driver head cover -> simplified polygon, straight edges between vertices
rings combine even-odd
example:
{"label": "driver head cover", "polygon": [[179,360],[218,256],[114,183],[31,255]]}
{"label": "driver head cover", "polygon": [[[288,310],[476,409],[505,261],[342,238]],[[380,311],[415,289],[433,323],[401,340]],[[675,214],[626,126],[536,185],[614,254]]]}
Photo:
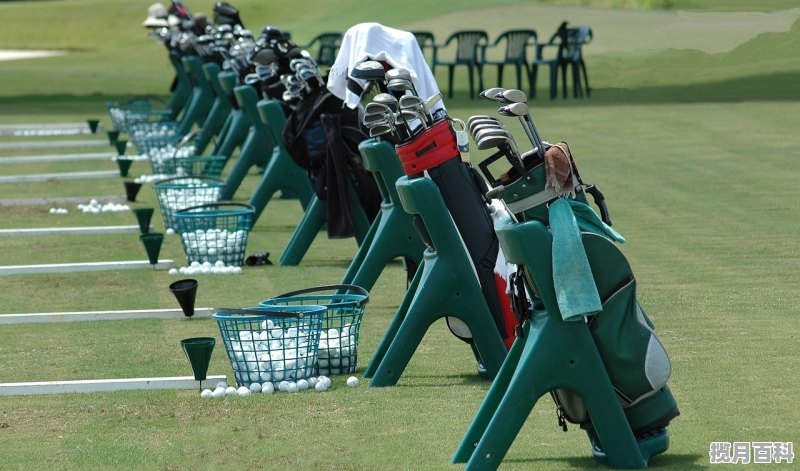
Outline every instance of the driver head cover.
{"label": "driver head cover", "polygon": [[147,17],[142,24],[145,27],[153,28],[166,27],[169,25],[167,20],[168,12],[166,7],[161,3],[153,3],[148,9],[148,13]]}

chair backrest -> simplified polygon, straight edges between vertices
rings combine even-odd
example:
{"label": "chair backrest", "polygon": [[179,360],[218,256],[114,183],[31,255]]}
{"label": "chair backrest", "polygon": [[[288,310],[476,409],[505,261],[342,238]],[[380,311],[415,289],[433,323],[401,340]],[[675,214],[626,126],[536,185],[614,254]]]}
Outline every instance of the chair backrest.
{"label": "chair backrest", "polygon": [[488,36],[486,32],[481,30],[464,30],[454,32],[446,41],[443,46],[447,47],[452,41],[456,41],[456,51],[455,62],[462,63],[474,63],[478,61],[478,47],[488,44]]}
{"label": "chair backrest", "polygon": [[315,57],[315,59],[318,65],[332,65],[335,61],[338,50],[341,45],[343,36],[342,32],[326,32],[318,35],[307,45],[302,47],[304,49],[310,49],[314,44],[318,44],[318,51]]}
{"label": "chair backrest", "polygon": [[565,35],[567,39],[566,45],[561,39],[562,33],[557,30],[549,39],[548,44],[559,45],[558,59],[562,61],[569,61],[573,62],[582,60],[582,46],[591,42],[593,38],[592,28],[580,26],[582,27],[569,27],[565,29]]}
{"label": "chair backrest", "polygon": [[511,30],[503,32],[495,41],[494,46],[505,40],[506,44],[505,53],[505,62],[527,62],[527,50],[528,46],[535,46],[538,39],[536,31],[528,29],[522,29],[518,30]]}
{"label": "chair backrest", "polygon": [[426,31],[415,31],[411,32],[414,36],[421,50],[423,50],[428,47],[432,48],[435,43],[435,39],[433,33]]}

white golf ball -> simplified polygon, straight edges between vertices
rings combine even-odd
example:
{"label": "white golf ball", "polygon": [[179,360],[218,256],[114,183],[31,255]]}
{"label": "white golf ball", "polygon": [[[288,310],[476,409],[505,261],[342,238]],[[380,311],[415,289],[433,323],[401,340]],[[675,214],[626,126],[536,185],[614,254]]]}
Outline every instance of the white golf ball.
{"label": "white golf ball", "polygon": [[200,396],[205,399],[210,398],[213,396],[213,392],[209,389],[205,389],[201,392]]}
{"label": "white golf ball", "polygon": [[307,390],[309,387],[310,386],[307,380],[303,379],[299,379],[301,380],[298,380],[296,384],[297,384],[299,390]]}
{"label": "white golf ball", "polygon": [[240,386],[236,391],[237,395],[241,397],[247,397],[251,395],[251,393],[250,389],[244,386]]}
{"label": "white golf ball", "polygon": [[274,392],[274,387],[272,383],[270,382],[265,382],[262,387],[261,393],[266,394],[273,394]]}
{"label": "white golf ball", "polygon": [[220,398],[225,396],[226,394],[226,390],[225,388],[217,387],[212,393],[212,397],[215,398]]}
{"label": "white golf ball", "polygon": [[287,390],[289,383],[288,381],[280,381],[280,382],[278,385],[278,390],[282,392],[288,391]]}
{"label": "white golf ball", "polygon": [[287,387],[287,392],[291,393],[295,393],[299,392],[299,388],[297,383],[291,382],[290,382]]}
{"label": "white golf ball", "polygon": [[227,386],[228,386],[226,381],[219,381],[216,385],[217,388],[227,388]]}
{"label": "white golf ball", "polygon": [[317,378],[319,382],[323,382],[328,388],[332,385],[332,381],[328,377],[323,375],[324,376],[320,376]]}
{"label": "white golf ball", "polygon": [[325,382],[321,381],[320,381],[316,383],[314,387],[317,392],[323,392],[327,390],[328,389]]}
{"label": "white golf ball", "polygon": [[260,383],[256,382],[250,384],[249,389],[251,392],[256,393],[261,392],[262,388],[262,386]]}
{"label": "white golf ball", "polygon": [[169,275],[177,275],[179,273],[177,269],[173,268],[170,268],[168,272]]}
{"label": "white golf ball", "polygon": [[234,386],[230,386],[225,389],[225,394],[228,395],[232,395],[237,394],[237,388],[233,387]]}
{"label": "white golf ball", "polygon": [[358,386],[359,385],[359,381],[357,377],[353,376],[350,376],[346,381],[347,386],[353,388]]}
{"label": "white golf ball", "polygon": [[174,229],[170,228],[169,228],[164,232],[168,235],[174,235],[175,233]]}
{"label": "white golf ball", "polygon": [[317,384],[317,379],[314,377],[310,377],[306,380],[307,382],[309,387],[312,388]]}

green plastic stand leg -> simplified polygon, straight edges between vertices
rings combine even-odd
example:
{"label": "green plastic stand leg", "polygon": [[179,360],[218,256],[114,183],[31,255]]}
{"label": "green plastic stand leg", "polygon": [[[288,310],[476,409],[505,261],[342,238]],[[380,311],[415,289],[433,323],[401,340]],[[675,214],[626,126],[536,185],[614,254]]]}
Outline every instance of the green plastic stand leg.
{"label": "green plastic stand leg", "polygon": [[369,387],[391,386],[395,385],[431,324],[442,317],[450,316],[458,318],[468,326],[473,335],[473,340],[490,378],[496,376],[507,353],[484,297],[468,255],[435,183],[427,178],[410,179],[403,177],[396,182],[398,194],[406,213],[420,215],[426,227],[435,250],[426,250],[423,256],[424,266],[418,287],[407,313],[384,357],[374,374]]}
{"label": "green plastic stand leg", "polygon": [[263,178],[251,198],[250,203],[255,209],[254,221],[257,221],[273,195],[276,191],[289,192],[296,195],[305,210],[313,194],[310,183],[305,171],[293,161],[285,147],[279,134],[285,123],[285,116],[281,105],[276,100],[262,100],[257,103],[258,111],[261,119],[270,133],[275,144],[273,148],[273,154],[264,172]]}
{"label": "green plastic stand leg", "polygon": [[218,82],[217,77],[220,71],[220,67],[215,63],[207,63],[202,66],[205,81],[211,85],[214,97],[212,105],[207,117],[201,127],[195,144],[196,148],[196,153],[199,155],[203,154],[211,139],[219,135],[224,126],[232,108],[230,102]]}
{"label": "green plastic stand leg", "polygon": [[[218,140],[211,155],[221,155],[226,158],[226,162],[231,158],[235,149],[243,144],[249,134],[251,123],[248,115],[241,110],[232,108],[225,127],[220,135]],[[224,94],[232,93],[233,89],[236,85],[237,77],[235,73],[231,72],[220,72],[217,76],[217,82]]]}
{"label": "green plastic stand leg", "polygon": [[[281,257],[279,262],[281,266],[295,266],[299,264],[316,236],[324,226],[327,221],[327,204],[314,195],[303,216]],[[354,231],[356,240],[359,245],[365,240],[370,230],[370,222],[358,198],[352,185],[348,185],[348,195],[353,221]]]}
{"label": "green plastic stand leg", "polygon": [[381,341],[375,351],[370,361],[363,374],[364,378],[372,378],[386,354],[407,314],[409,308],[419,285],[424,268],[424,260],[422,260],[398,309],[392,319]]}
{"label": "green plastic stand leg", "polygon": [[318,233],[324,225],[326,221],[327,206],[325,202],[314,195],[311,199],[307,207],[301,220],[279,260],[280,266],[294,266],[298,265]]}
{"label": "green plastic stand leg", "polygon": [[176,86],[166,106],[170,111],[169,119],[175,122],[186,106],[192,93],[192,85],[181,62],[180,56],[175,53],[171,52],[169,57],[170,63],[176,73]]}
{"label": "green plastic stand leg", "polygon": [[180,120],[177,132],[182,136],[188,134],[194,125],[202,122],[208,114],[213,103],[214,98],[210,83],[206,80],[202,68],[202,63],[199,57],[193,56],[182,57],[182,62],[194,86],[192,96],[183,116]]}
{"label": "green plastic stand leg", "polygon": [[270,135],[269,131],[261,120],[256,107],[257,97],[255,90],[250,86],[236,86],[234,90],[234,95],[243,115],[247,115],[250,125],[250,131],[243,145],[237,160],[231,169],[226,180],[225,187],[221,190],[220,200],[231,200],[250,168],[257,165],[266,165],[271,155],[274,144]]}
{"label": "green plastic stand leg", "polygon": [[501,225],[497,230],[500,243],[509,262],[523,265],[537,287],[547,310],[538,312],[531,320],[528,332],[524,339],[524,347],[519,359],[510,355],[508,369],[515,367],[511,379],[507,380],[507,371],[503,371],[503,380],[492,387],[456,453],[452,461],[462,462],[468,459],[467,470],[497,469],[538,399],[553,389],[562,388],[571,390],[583,398],[608,465],[615,468],[647,468],[647,461],[635,439],[587,326],[584,322],[564,322],[558,312],[552,280],[551,237],[545,226],[536,220],[526,223]]}
{"label": "green plastic stand leg", "polygon": [[402,210],[395,183],[404,173],[393,146],[387,142],[371,139],[360,143],[359,148],[366,169],[372,173],[383,198],[380,215],[373,223],[368,238],[361,245],[342,281],[343,284],[356,284],[368,290],[372,288],[385,267],[390,261],[398,257],[406,257],[419,264],[425,247],[418,233],[413,226],[411,215]]}

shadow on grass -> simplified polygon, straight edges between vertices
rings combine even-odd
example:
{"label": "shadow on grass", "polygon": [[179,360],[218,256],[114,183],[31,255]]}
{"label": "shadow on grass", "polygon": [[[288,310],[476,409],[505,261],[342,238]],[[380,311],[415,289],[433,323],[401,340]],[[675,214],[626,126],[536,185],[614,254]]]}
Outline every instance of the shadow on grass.
{"label": "shadow on grass", "polygon": [[[686,470],[693,469],[704,469],[707,467],[696,463],[704,457],[698,454],[670,454],[668,450],[666,453],[652,458],[648,469],[671,468]],[[505,462],[512,463],[564,463],[565,467],[581,469],[610,469],[596,462],[594,458],[590,456],[580,457],[556,458],[557,457],[538,458],[534,457],[528,458],[506,459]]]}
{"label": "shadow on grass", "polygon": [[449,374],[433,375],[415,374],[402,374],[408,380],[413,380],[417,382],[416,384],[411,384],[400,382],[394,387],[425,388],[433,387],[444,388],[460,385],[482,385],[489,386],[492,382],[480,377],[477,373],[471,374]]}

